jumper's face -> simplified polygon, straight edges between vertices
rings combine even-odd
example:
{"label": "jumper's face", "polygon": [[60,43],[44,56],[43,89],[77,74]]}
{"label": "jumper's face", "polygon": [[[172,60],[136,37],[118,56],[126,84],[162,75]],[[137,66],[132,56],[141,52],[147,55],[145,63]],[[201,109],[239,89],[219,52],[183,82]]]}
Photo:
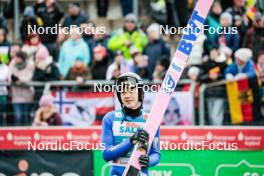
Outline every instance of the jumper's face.
{"label": "jumper's face", "polygon": [[139,106],[139,98],[138,100],[139,96],[138,90],[136,86],[137,85],[133,85],[127,84],[124,82],[125,83],[123,87],[121,93],[120,91],[121,99],[122,103],[128,108],[133,109],[137,109]]}

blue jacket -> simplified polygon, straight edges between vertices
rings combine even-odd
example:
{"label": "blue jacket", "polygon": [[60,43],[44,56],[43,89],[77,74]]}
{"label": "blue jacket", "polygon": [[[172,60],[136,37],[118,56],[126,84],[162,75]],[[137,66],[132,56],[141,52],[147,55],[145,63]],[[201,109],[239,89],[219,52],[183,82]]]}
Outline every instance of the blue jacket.
{"label": "blue jacket", "polygon": [[[134,147],[132,143],[130,142],[129,137],[123,137],[129,135],[129,136],[133,135],[138,128],[137,125],[145,123],[140,116],[133,118],[129,116],[124,117],[124,115],[122,112],[114,111],[106,114],[103,120],[102,138],[102,142],[105,146],[105,149],[103,151],[103,157],[105,161],[112,161],[110,175],[121,176],[125,168],[125,164],[126,164]],[[154,141],[151,146],[148,153],[149,157],[149,162],[148,166],[150,167],[154,166],[158,164],[160,159],[160,152],[159,129],[155,136]],[[146,169],[142,171],[146,174],[148,174],[148,170]],[[132,128],[128,125],[132,123]],[[119,135],[113,135],[117,133]]]}
{"label": "blue jacket", "polygon": [[59,58],[58,66],[60,71],[61,75],[65,77],[70,69],[74,64],[77,60],[82,61],[85,65],[89,64],[91,60],[90,55],[90,51],[88,46],[85,41],[81,38],[79,41],[75,41],[71,39],[69,39],[63,43],[63,44],[60,51]]}
{"label": "blue jacket", "polygon": [[247,78],[251,78],[257,76],[256,74],[256,70],[254,65],[254,61],[253,63],[252,59],[250,59],[241,70],[240,72],[239,69],[236,63],[231,64],[230,66],[226,68],[225,73],[225,75],[229,73],[233,75],[234,76],[238,74],[239,73],[244,73],[249,77]]}

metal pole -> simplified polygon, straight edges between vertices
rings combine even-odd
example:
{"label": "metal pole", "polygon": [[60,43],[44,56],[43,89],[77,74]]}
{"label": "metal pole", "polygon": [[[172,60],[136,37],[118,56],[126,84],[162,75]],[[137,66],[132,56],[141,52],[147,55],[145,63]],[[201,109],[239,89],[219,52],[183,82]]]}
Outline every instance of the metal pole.
{"label": "metal pole", "polygon": [[205,118],[204,120],[205,116],[205,103],[204,98],[205,100],[204,94],[206,87],[206,85],[204,84],[202,84],[199,91],[199,125],[205,125]]}
{"label": "metal pole", "polygon": [[15,0],[14,3],[14,8],[15,16],[14,14],[15,19],[14,17],[15,29],[15,40],[16,40],[20,39],[19,26],[19,13],[20,15],[19,10],[20,12],[19,4],[19,0]]}
{"label": "metal pole", "polygon": [[138,20],[138,0],[133,0],[133,12],[135,15]]}

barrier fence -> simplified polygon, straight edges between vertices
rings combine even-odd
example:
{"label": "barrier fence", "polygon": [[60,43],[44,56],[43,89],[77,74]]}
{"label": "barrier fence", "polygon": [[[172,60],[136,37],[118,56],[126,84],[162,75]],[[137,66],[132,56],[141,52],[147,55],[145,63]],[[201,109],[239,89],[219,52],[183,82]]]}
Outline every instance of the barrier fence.
{"label": "barrier fence", "polygon": [[[221,127],[163,127],[161,129],[161,134],[160,138],[161,144],[161,159],[158,165],[150,169],[149,176],[162,175],[171,175],[192,176],[196,175],[205,176],[256,175],[260,176],[264,174],[264,163],[263,159],[264,155],[264,127],[258,127],[231,126]],[[41,175],[45,173],[47,175],[65,175],[77,176],[81,175],[98,176],[108,176],[110,165],[104,161],[102,157],[101,130],[101,126],[92,126],[87,128],[65,127],[48,127],[44,128],[24,127],[6,127],[0,128],[0,175],[6,176],[11,175]],[[75,144],[73,148],[69,148],[70,144]],[[193,148],[197,146],[201,148]],[[35,144],[36,148],[33,148]]]}
{"label": "barrier fence", "polygon": [[[42,95],[51,93],[55,98],[54,104],[56,105],[57,109],[62,116],[65,125],[73,125],[77,126],[88,125],[99,125],[104,115],[109,111],[119,108],[119,104],[115,96],[113,88],[113,81],[105,81],[94,80],[81,83],[73,81],[36,82],[32,82],[16,85],[21,87],[34,88],[34,97],[32,102],[28,103],[29,107],[29,112],[24,112],[27,117],[26,121],[21,124],[16,122],[15,114],[17,113],[15,105],[12,101],[12,96],[14,96],[11,90],[15,85],[1,82],[0,86],[6,86],[9,92],[7,96],[7,102],[0,104],[1,112],[1,121],[2,126],[17,125],[31,125],[35,112],[38,107],[39,100]],[[226,86],[227,82],[226,80],[207,84],[199,84],[190,80],[181,80],[175,91],[175,93],[166,111],[163,125],[212,125],[233,124],[230,112],[229,103]],[[150,91],[145,92],[144,111],[150,111],[151,105],[160,86],[161,82],[153,82],[145,81],[144,83]],[[96,88],[96,84],[102,87],[101,91]],[[254,124],[262,124],[263,120],[260,116],[260,122]],[[261,107],[262,103],[257,106]],[[223,95],[215,95],[219,93]]]}

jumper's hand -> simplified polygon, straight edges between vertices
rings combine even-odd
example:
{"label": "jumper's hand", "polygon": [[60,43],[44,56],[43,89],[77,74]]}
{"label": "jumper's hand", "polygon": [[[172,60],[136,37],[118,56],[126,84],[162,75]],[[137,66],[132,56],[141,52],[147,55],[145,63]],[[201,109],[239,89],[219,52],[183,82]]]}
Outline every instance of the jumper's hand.
{"label": "jumper's hand", "polygon": [[130,140],[132,144],[136,144],[137,142],[144,143],[142,144],[148,143],[149,139],[149,133],[145,130],[138,130],[134,135],[130,137]]}
{"label": "jumper's hand", "polygon": [[149,160],[149,156],[147,155],[141,155],[139,158],[139,163],[141,167],[141,169],[144,169],[148,167]]}

